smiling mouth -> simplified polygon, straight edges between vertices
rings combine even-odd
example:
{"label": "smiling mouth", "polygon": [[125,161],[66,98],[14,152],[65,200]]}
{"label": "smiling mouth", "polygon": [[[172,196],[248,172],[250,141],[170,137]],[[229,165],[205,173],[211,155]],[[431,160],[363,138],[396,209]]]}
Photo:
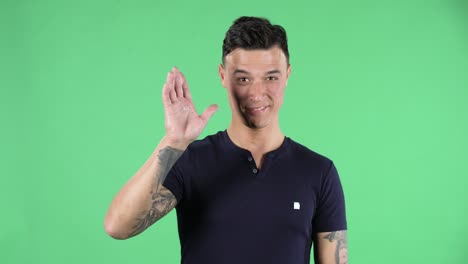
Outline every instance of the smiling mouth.
{"label": "smiling mouth", "polygon": [[249,108],[245,108],[248,113],[253,114],[259,114],[264,112],[269,106],[261,106],[263,107]]}

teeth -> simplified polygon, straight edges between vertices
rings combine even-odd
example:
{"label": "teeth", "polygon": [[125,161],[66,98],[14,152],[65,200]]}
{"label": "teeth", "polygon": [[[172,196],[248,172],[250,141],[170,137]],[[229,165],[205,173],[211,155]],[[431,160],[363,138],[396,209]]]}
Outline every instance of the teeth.
{"label": "teeth", "polygon": [[265,105],[264,107],[254,108],[252,109],[257,111],[265,109],[266,107]]}

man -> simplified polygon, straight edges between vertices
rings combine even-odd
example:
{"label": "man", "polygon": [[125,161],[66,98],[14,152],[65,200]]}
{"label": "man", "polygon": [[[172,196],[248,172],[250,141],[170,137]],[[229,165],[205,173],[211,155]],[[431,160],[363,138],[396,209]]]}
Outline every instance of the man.
{"label": "man", "polygon": [[251,17],[241,17],[235,21],[226,34],[223,45],[223,63],[218,67],[222,85],[226,88],[232,113],[232,119],[228,129],[195,142],[210,118],[218,108],[212,104],[199,116],[195,110],[186,80],[177,68],[172,69],[163,88],[166,134],[148,160],[120,191],[113,200],[105,219],[105,228],[109,235],[118,239],[125,239],[139,234],[176,206],[183,263],[223,264],[236,263],[280,263],[284,264],[309,263],[310,251],[313,243],[316,263],[347,263],[346,219],[343,193],[338,174],[333,162],[284,136],[279,126],[279,110],[283,102],[283,95],[291,70],[286,34],[281,26],[273,25],[266,19]]}

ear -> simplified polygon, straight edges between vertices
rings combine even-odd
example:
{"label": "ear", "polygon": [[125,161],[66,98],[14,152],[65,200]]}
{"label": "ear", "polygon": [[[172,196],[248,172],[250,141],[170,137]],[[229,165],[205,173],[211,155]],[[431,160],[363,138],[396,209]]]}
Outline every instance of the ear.
{"label": "ear", "polygon": [[291,69],[291,64],[288,64],[287,70],[286,81],[286,86],[287,86],[289,78],[289,77],[291,73],[292,67]]}
{"label": "ear", "polygon": [[222,85],[226,88],[225,81],[226,83],[225,78],[225,70],[223,64],[219,64],[218,69],[218,71]]}

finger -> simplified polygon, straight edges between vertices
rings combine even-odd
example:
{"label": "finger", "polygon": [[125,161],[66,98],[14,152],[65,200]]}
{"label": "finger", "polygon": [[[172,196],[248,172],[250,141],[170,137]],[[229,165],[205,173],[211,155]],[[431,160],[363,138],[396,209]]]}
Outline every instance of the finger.
{"label": "finger", "polygon": [[167,82],[163,85],[162,93],[162,97],[163,103],[165,107],[169,106],[171,103],[170,94]]}
{"label": "finger", "polygon": [[182,85],[184,96],[184,97],[188,99],[192,99],[191,94],[189,89],[188,84],[185,77],[181,71],[180,74],[183,80],[183,85]]}
{"label": "finger", "polygon": [[203,112],[201,116],[200,116],[202,120],[206,123],[208,122],[208,121],[212,116],[219,108],[218,105],[214,104],[212,104]]}
{"label": "finger", "polygon": [[184,97],[183,90],[182,85],[183,87],[183,79],[181,75],[179,70],[175,67],[174,66],[175,82],[175,91],[178,98],[180,98]]}
{"label": "finger", "polygon": [[168,72],[166,79],[166,81],[163,86],[162,92],[162,96],[163,102],[165,105],[166,106],[170,105],[172,102],[171,103],[170,93],[170,89],[169,85],[170,81],[170,73],[172,72]]}
{"label": "finger", "polygon": [[171,101],[171,103],[175,103],[177,100],[177,98],[174,86],[175,86],[174,73],[172,72],[170,72],[168,76],[167,84],[169,91],[169,97]]}

